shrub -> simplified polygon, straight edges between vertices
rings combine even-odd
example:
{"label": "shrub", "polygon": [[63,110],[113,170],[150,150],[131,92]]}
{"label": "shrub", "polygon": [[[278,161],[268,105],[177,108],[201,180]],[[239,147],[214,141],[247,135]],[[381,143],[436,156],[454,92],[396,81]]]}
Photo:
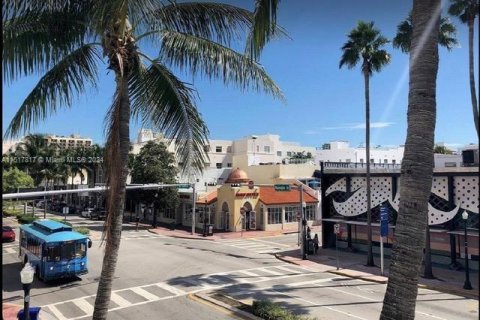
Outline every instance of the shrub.
{"label": "shrub", "polygon": [[2,211],[5,216],[12,216],[17,217],[23,215],[23,209],[17,209],[7,208],[3,208],[3,210]]}
{"label": "shrub", "polygon": [[89,235],[90,231],[88,228],[84,227],[75,227],[77,228],[73,228],[73,230],[80,233],[84,235]]}
{"label": "shrub", "polygon": [[29,224],[38,219],[39,218],[29,215],[17,215],[17,219],[20,224]]}
{"label": "shrub", "polygon": [[254,301],[252,306],[253,314],[263,319],[268,320],[306,320],[309,318],[298,316],[270,301],[264,300],[259,301]]}

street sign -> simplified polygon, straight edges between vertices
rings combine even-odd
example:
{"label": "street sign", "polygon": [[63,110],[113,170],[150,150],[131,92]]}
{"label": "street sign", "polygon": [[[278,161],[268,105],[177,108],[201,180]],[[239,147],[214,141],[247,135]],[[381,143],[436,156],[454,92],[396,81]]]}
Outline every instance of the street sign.
{"label": "street sign", "polygon": [[388,211],[386,206],[382,205],[380,208],[380,225],[381,223],[380,229],[380,233],[381,237],[388,236]]}
{"label": "street sign", "polygon": [[69,212],[69,208],[70,207],[66,206],[64,207],[63,208],[63,214],[68,214]]}
{"label": "street sign", "polygon": [[189,184],[177,184],[176,187],[180,189],[186,189],[190,188],[191,185]]}
{"label": "street sign", "polygon": [[274,187],[275,191],[290,191],[291,189],[290,185],[288,184],[275,184]]}
{"label": "street sign", "polygon": [[340,234],[340,224],[336,223],[335,225],[334,223],[334,232],[336,235]]}

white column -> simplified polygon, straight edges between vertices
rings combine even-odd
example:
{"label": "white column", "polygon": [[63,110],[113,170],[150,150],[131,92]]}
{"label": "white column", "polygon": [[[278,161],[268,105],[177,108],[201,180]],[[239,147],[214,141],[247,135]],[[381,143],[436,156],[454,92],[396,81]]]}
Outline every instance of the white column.
{"label": "white column", "polygon": [[281,212],[282,229],[282,231],[285,227],[285,206],[283,206]]}
{"label": "white column", "polygon": [[265,230],[267,229],[268,215],[268,210],[267,206],[264,206],[263,209],[263,229]]}

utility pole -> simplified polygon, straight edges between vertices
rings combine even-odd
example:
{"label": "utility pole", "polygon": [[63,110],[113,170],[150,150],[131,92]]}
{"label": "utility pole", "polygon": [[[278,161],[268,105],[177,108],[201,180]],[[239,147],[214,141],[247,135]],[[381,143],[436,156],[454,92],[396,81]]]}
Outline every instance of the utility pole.
{"label": "utility pole", "polygon": [[306,218],[306,214],[304,206],[303,191],[303,184],[301,184],[299,188],[300,196],[300,207],[302,211],[302,243],[302,259],[305,260],[307,259],[307,249],[306,228],[307,222]]}
{"label": "utility pole", "polygon": [[193,197],[192,214],[192,229],[191,234],[194,235],[195,233],[195,223],[196,205],[196,198],[195,183],[193,183],[192,186],[193,192],[192,190]]}

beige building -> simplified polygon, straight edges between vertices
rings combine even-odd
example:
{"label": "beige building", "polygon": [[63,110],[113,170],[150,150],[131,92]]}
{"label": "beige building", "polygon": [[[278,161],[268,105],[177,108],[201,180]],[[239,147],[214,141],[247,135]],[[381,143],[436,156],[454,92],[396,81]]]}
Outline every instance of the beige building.
{"label": "beige building", "polygon": [[88,147],[92,146],[92,139],[88,138],[83,138],[78,135],[71,134],[73,135],[67,136],[46,135],[44,140],[47,144],[48,145],[52,143],[54,143],[61,149],[73,148]]}

